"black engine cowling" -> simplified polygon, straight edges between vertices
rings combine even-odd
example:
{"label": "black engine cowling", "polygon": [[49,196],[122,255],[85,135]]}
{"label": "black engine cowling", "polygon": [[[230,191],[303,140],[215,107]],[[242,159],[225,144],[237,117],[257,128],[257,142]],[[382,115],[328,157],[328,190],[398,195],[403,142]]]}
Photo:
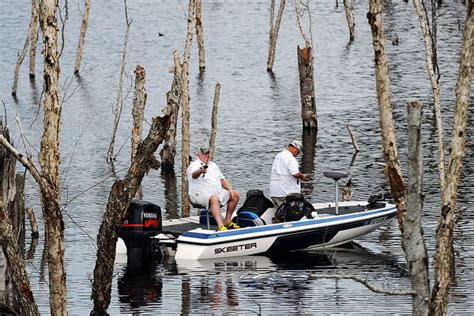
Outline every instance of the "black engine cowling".
{"label": "black engine cowling", "polygon": [[125,218],[121,226],[118,236],[122,238],[127,248],[127,268],[132,271],[140,271],[152,262],[161,257],[162,253],[157,251],[156,242],[152,237],[158,234],[162,231],[162,227],[161,208],[154,204],[145,201],[133,200],[130,205]]}

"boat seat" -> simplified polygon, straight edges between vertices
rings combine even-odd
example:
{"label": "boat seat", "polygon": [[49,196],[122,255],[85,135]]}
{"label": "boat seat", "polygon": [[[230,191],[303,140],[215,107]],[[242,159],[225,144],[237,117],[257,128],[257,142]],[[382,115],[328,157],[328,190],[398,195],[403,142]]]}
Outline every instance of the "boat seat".
{"label": "boat seat", "polygon": [[331,178],[336,181],[341,180],[339,179],[344,178],[348,177],[348,173],[347,173],[343,171],[324,171],[323,174],[326,177]]}
{"label": "boat seat", "polygon": [[217,223],[214,217],[210,211],[209,209],[208,209],[204,206],[200,204],[194,203],[189,199],[190,203],[192,207],[198,210],[199,220],[200,224],[202,225],[206,225],[209,230],[211,225],[217,225]]}
{"label": "boat seat", "polygon": [[249,211],[241,211],[238,215],[235,223],[241,227],[248,227],[261,226],[265,225],[265,221],[259,217],[256,213]]}

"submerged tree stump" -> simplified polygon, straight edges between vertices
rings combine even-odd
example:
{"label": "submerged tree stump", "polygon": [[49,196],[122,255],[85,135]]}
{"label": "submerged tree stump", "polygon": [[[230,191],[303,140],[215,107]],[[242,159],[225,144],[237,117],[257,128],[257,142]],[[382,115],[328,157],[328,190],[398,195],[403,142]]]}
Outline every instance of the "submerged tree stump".
{"label": "submerged tree stump", "polygon": [[301,49],[298,45],[297,49],[300,84],[300,92],[302,112],[303,130],[318,130],[315,98],[315,94],[313,74],[313,62],[312,49],[309,45]]}

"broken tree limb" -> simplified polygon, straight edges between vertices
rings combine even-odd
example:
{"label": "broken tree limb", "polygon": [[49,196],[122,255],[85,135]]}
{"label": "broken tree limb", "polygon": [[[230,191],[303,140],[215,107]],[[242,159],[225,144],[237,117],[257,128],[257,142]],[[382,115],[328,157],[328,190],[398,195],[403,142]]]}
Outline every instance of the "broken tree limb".
{"label": "broken tree limb", "polygon": [[204,71],[205,67],[205,57],[204,36],[202,24],[202,0],[196,0],[196,9],[195,20],[197,44],[199,53],[199,70],[200,72]]}
{"label": "broken tree limb", "polygon": [[218,105],[219,101],[220,91],[221,86],[218,82],[215,87],[215,92],[214,96],[213,107],[211,117],[211,133],[209,143],[210,156],[210,160],[214,156],[216,144],[217,124]]}
{"label": "broken tree limb", "polygon": [[75,65],[74,72],[75,75],[78,75],[80,71],[80,66],[82,58],[85,42],[85,38],[88,26],[89,15],[90,11],[90,0],[85,0],[84,3],[84,12],[83,14],[81,26],[80,33],[77,50],[76,55]]}
{"label": "broken tree limb", "polygon": [[166,130],[169,128],[170,120],[170,115],[153,118],[151,127],[147,136],[139,145],[136,153],[125,178],[114,182],[111,189],[103,219],[97,239],[97,258],[94,270],[94,277],[91,296],[94,303],[93,309],[90,315],[105,315],[111,299],[111,290],[113,273],[116,250],[116,243],[121,224],[125,216],[131,201],[141,184],[143,178],[149,171],[152,165],[156,160],[154,155],[157,149],[164,139]]}
{"label": "broken tree limb", "polygon": [[37,223],[36,218],[34,212],[32,208],[26,208],[26,213],[30,223],[31,229],[31,235],[34,239],[35,238],[39,237],[39,232]]}
{"label": "broken tree limb", "polygon": [[360,151],[357,140],[353,132],[352,126],[349,124],[347,124],[347,128],[351,138],[352,144],[354,148],[355,152],[356,153],[360,152]]}
{"label": "broken tree limb", "polygon": [[23,48],[21,52],[22,53],[18,53],[18,59],[15,68],[14,78],[12,86],[12,97],[16,97],[19,78],[19,73],[21,65],[22,64],[28,50],[29,40],[29,36],[27,36],[25,40]]}
{"label": "broken tree limb", "polygon": [[280,4],[279,9],[276,20],[275,22],[274,16],[275,0],[272,0],[270,10],[270,21],[269,42],[269,46],[267,64],[267,72],[273,72],[273,66],[275,58],[276,47],[277,43],[279,30],[286,2],[286,0],[280,0]]}

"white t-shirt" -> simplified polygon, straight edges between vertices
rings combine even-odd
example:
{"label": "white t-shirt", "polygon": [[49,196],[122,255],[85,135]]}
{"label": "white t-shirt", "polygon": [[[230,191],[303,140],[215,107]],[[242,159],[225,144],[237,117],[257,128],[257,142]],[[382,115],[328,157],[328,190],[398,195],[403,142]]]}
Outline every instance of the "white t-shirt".
{"label": "white t-shirt", "polygon": [[208,193],[212,195],[219,195],[219,192],[222,187],[221,180],[225,178],[215,163],[211,161],[208,162],[208,166],[207,173],[202,174],[196,179],[192,178],[192,173],[197,170],[206,164],[199,159],[195,159],[189,166],[187,170],[187,176],[189,187],[189,194],[192,195],[200,193]]}
{"label": "white t-shirt", "polygon": [[300,184],[298,179],[293,176],[295,174],[299,172],[299,165],[296,159],[289,150],[283,150],[282,152],[278,153],[274,159],[271,172],[270,189],[270,197],[284,197],[291,193],[300,193]]}

